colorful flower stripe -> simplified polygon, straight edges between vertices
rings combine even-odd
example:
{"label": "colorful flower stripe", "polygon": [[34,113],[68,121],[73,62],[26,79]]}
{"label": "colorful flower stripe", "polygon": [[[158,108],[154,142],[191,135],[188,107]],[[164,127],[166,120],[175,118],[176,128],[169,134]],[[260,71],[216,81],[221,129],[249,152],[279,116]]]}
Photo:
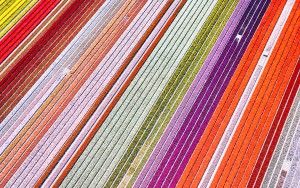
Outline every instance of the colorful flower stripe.
{"label": "colorful flower stripe", "polygon": [[[278,7],[281,2],[277,2],[274,6],[270,6],[265,15],[242,59],[226,90],[205,131],[201,139],[196,148],[189,165],[186,169],[186,176],[182,176],[182,183],[187,182],[186,178],[191,182],[199,183],[199,180],[207,168],[208,171],[204,178],[206,182],[211,175],[212,167],[217,164],[220,156],[223,153],[224,149],[220,147],[216,150],[221,140],[220,146],[225,146],[234,128],[234,124],[229,127],[229,119],[228,119],[233,111],[230,112],[228,109],[236,109],[238,101],[243,96],[246,100],[255,84],[249,85],[250,89],[247,89],[247,95],[242,96],[242,91],[245,90],[246,84],[250,83],[249,80],[252,74],[254,75],[252,83],[257,81],[257,74],[253,74],[255,68],[264,49],[269,49],[265,46],[273,28],[278,19],[278,15],[274,16],[276,8],[280,15],[285,2],[281,3],[281,7]],[[210,158],[212,158],[211,167],[207,167],[209,163]],[[222,137],[226,128],[226,137],[222,138]],[[272,26],[268,24],[272,22]],[[191,162],[192,160],[196,163]]]}
{"label": "colorful flower stripe", "polygon": [[0,0],[0,183],[0,187],[286,187],[300,187],[300,124],[299,95],[300,75],[300,0],[109,0]]}
{"label": "colorful flower stripe", "polygon": [[299,89],[295,98],[287,119],[281,134],[280,138],[273,155],[267,170],[265,171],[266,175],[264,176],[263,183],[264,186],[275,186],[280,180],[283,184],[284,176],[285,178],[287,173],[291,170],[290,165],[283,167],[286,169],[281,170],[284,163],[289,165],[289,162],[283,162],[286,161],[291,161],[295,153],[295,145],[297,142],[297,138],[298,140],[300,135],[299,122],[299,116],[296,114],[299,114],[299,98],[300,94]]}
{"label": "colorful flower stripe", "polygon": [[[46,16],[50,16],[48,14],[52,11],[59,2],[58,0],[53,0],[49,1],[43,0],[45,1],[41,1],[32,9],[30,11],[19,23],[14,27],[12,29],[8,34],[3,36],[0,41],[0,52],[1,50],[0,59],[0,64],[4,63],[3,62],[12,52],[35,28]],[[67,2],[61,2],[63,4]]]}
{"label": "colorful flower stripe", "polygon": [[20,0],[13,2],[14,1],[9,1],[3,2],[0,6],[0,31],[0,38],[1,38],[28,12],[37,2],[37,0],[29,1],[25,1]]}
{"label": "colorful flower stripe", "polygon": [[[3,91],[3,97],[1,97],[1,111],[5,113],[0,114],[0,119],[3,119],[28,91],[45,70],[49,67],[51,62],[59,55],[66,46],[79,31],[89,18],[94,14],[97,9],[103,2],[95,3],[92,4],[88,1],[80,0],[76,0],[52,26],[26,55],[18,61],[12,70],[4,78],[1,83],[1,91]],[[77,22],[78,26],[74,29],[73,26],[74,22]]]}

